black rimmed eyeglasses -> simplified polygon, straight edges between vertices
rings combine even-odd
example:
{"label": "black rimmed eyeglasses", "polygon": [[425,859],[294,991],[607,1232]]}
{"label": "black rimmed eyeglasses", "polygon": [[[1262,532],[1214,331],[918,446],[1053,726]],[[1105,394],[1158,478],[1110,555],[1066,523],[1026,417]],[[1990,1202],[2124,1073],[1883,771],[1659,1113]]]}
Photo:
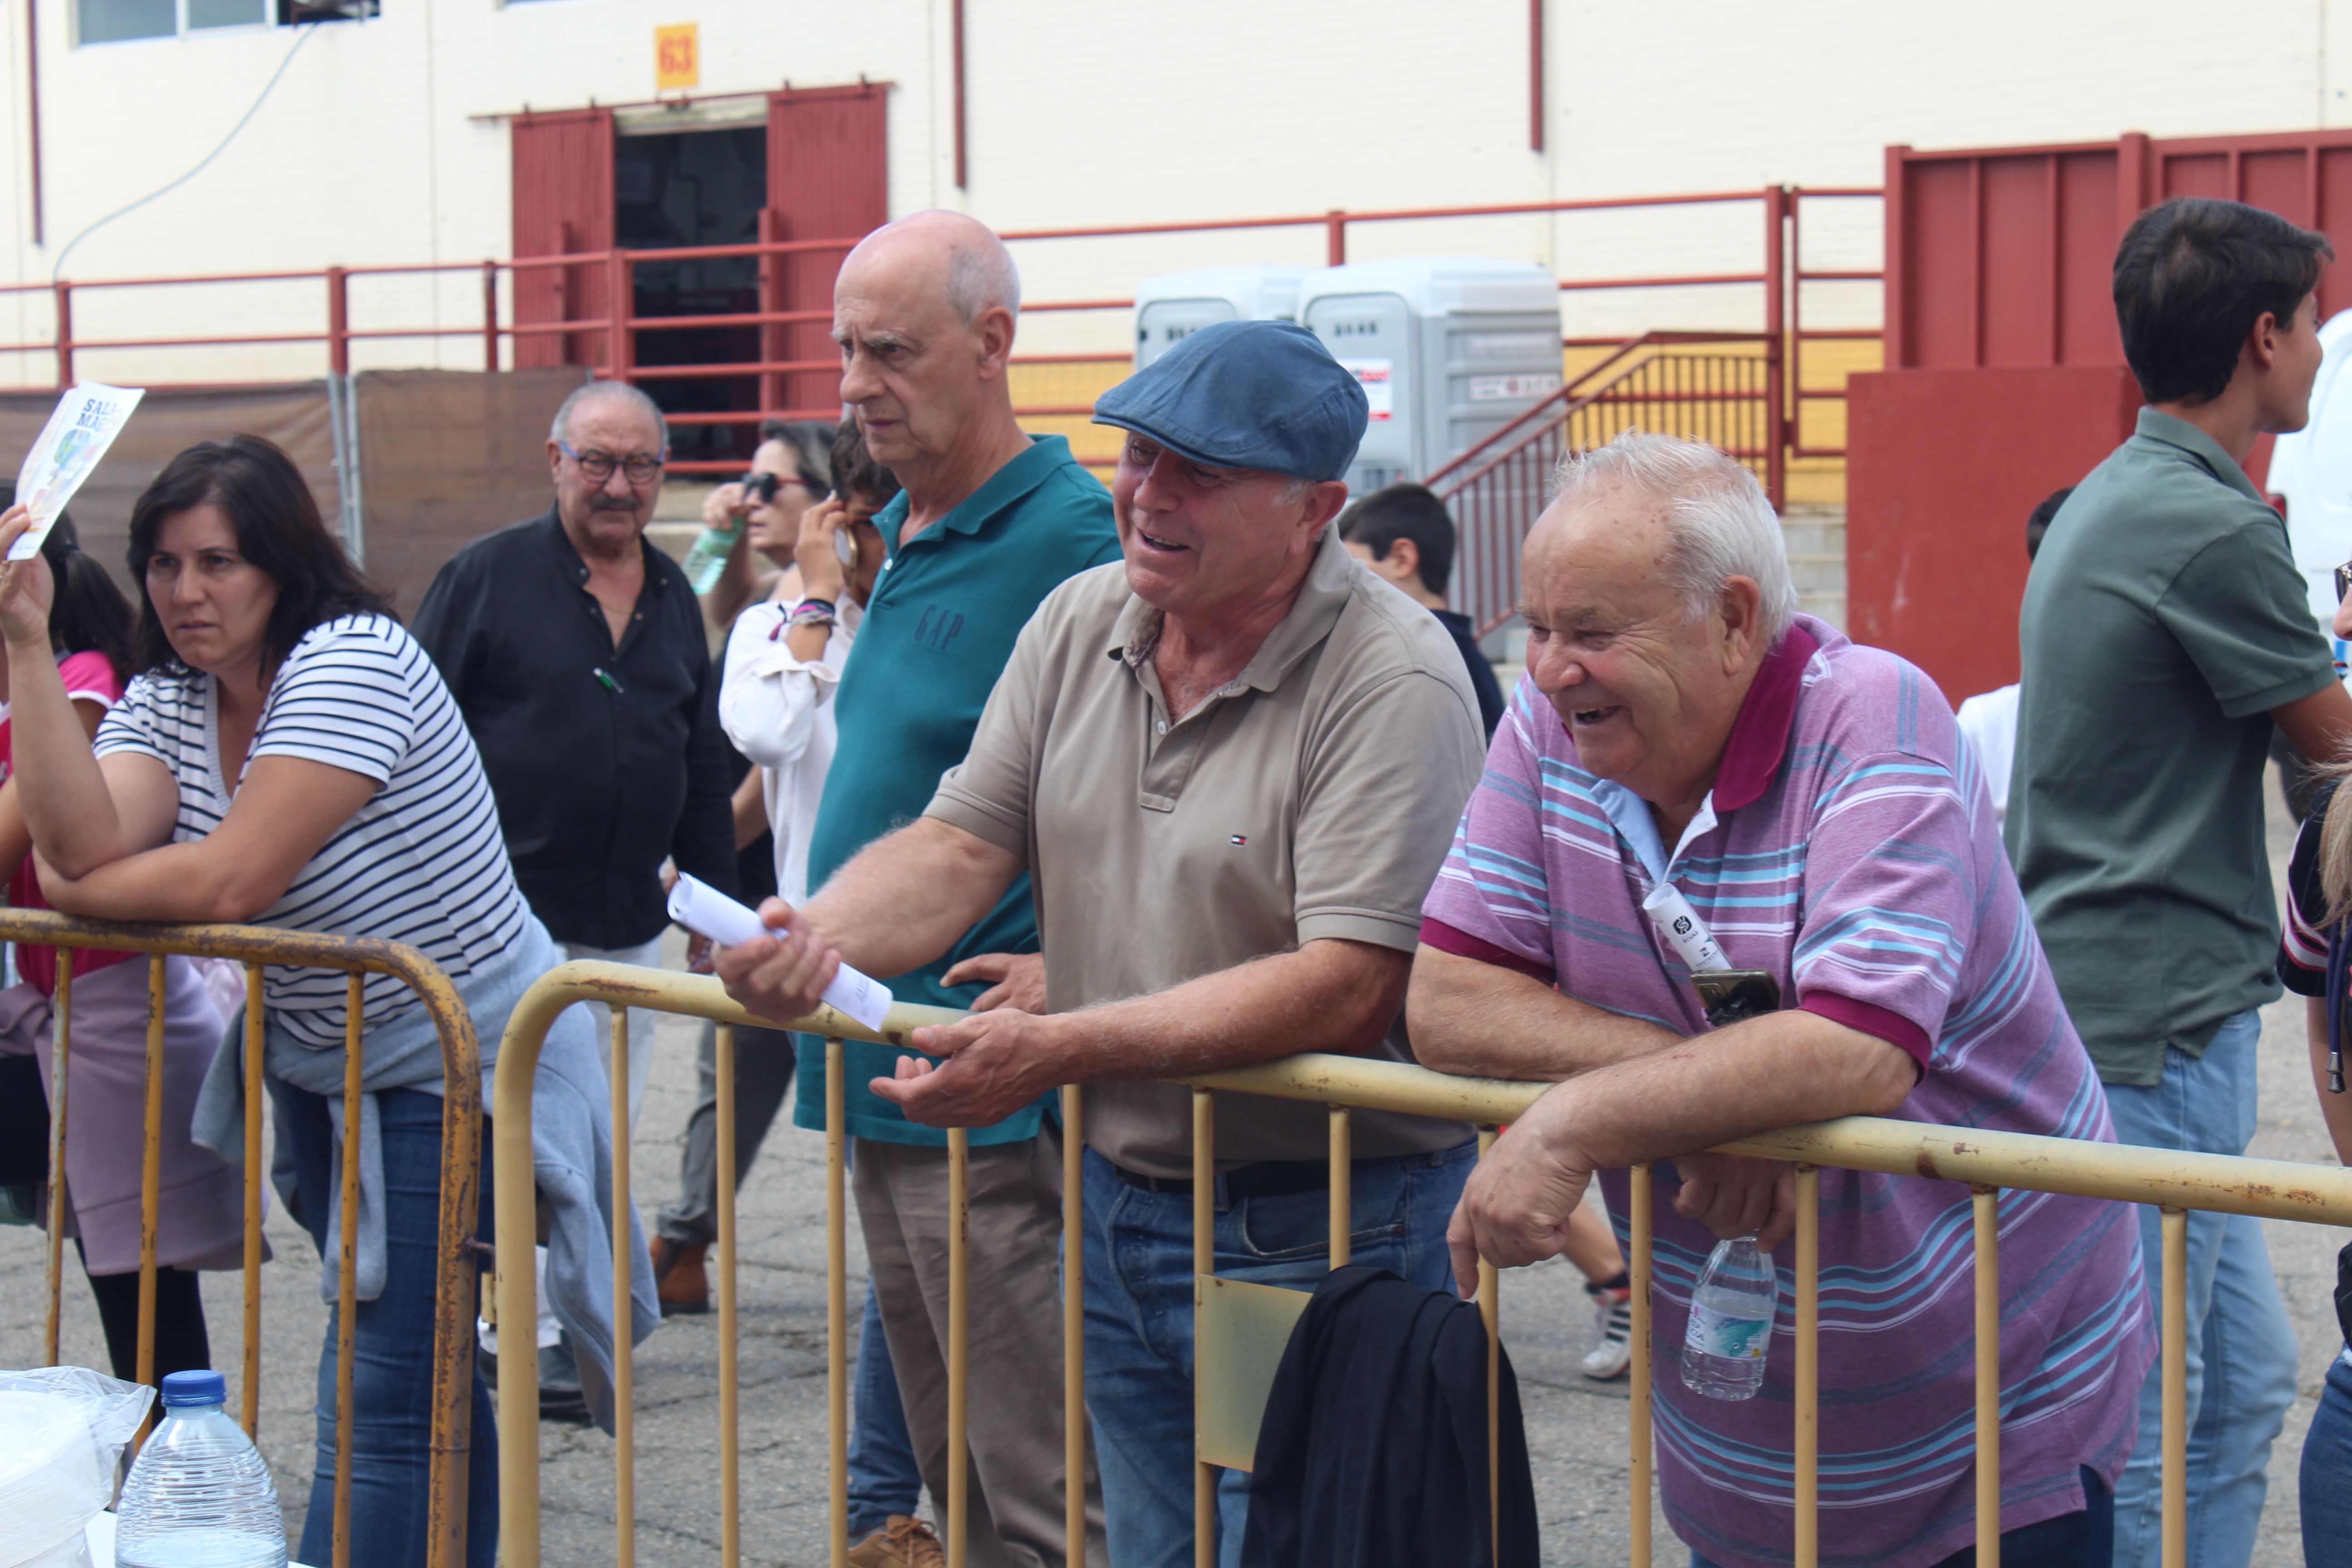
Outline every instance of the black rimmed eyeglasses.
{"label": "black rimmed eyeglasses", "polygon": [[584,455],[572,448],[567,442],[559,441],[560,449],[579,466],[584,475],[594,483],[606,483],[616,469],[624,472],[632,484],[644,485],[657,477],[666,463],[666,454],[661,457],[635,456],[623,459],[600,451],[592,451]]}

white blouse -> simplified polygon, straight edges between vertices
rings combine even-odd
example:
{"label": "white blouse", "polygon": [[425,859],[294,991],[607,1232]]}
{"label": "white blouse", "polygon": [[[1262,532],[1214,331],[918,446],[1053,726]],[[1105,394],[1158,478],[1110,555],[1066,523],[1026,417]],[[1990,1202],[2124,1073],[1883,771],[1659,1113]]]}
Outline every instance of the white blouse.
{"label": "white blouse", "polygon": [[795,906],[805,900],[809,842],[837,740],[831,700],[862,616],[861,606],[844,597],[821,660],[804,663],[793,656],[784,639],[792,605],[771,601],[754,605],[740,615],[728,639],[719,703],[721,723],[734,747],[761,768],[764,800],[774,841],[775,868],[780,896]]}

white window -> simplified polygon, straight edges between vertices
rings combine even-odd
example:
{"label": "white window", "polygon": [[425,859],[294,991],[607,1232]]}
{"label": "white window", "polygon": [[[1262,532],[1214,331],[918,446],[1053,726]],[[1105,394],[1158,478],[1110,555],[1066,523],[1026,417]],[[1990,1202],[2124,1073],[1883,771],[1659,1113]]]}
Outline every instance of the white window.
{"label": "white window", "polygon": [[336,20],[358,19],[377,16],[380,0],[76,0],[77,43],[89,44],[172,36],[216,28],[297,25]]}

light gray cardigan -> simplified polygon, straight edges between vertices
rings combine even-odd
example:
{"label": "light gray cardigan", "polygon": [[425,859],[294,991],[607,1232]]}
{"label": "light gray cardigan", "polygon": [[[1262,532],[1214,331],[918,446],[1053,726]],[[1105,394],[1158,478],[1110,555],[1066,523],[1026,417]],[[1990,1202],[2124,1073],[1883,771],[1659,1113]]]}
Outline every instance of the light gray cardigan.
{"label": "light gray cardigan", "polygon": [[[590,1012],[583,1004],[563,1011],[548,1032],[533,1079],[532,1137],[536,1185],[551,1214],[546,1302],[572,1343],[592,1415],[609,1433],[613,1424],[612,1131],[607,1082]],[[364,1052],[356,1295],[373,1300],[382,1292],[385,1271],[382,1154],[375,1095],[395,1088],[443,1091],[439,1037],[421,1003],[367,1031]],[[517,942],[488,964],[456,983],[477,1028],[485,1101],[508,1016],[531,982],[562,960],[542,924],[528,913]],[[238,1011],[199,1093],[192,1122],[194,1141],[234,1163],[242,1163],[242,1009]],[[332,1190],[340,1190],[344,1052],[305,1046],[270,1018],[265,1034],[265,1072],[269,1078],[330,1099],[337,1135]],[[643,1341],[661,1321],[649,1254],[635,1213],[631,1214],[633,1344]],[[323,1300],[338,1299],[338,1279],[331,1263],[341,1248],[341,1204],[330,1204],[320,1289]],[[293,1204],[291,1164],[281,1152],[271,1177],[283,1201]]]}

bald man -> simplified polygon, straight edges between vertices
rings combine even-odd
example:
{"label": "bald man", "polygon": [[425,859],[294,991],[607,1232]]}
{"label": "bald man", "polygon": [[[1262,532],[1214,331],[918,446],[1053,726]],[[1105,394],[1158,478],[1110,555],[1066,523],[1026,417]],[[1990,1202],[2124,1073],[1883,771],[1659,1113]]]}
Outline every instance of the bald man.
{"label": "bald man", "polygon": [[[1000,240],[982,224],[958,214],[915,214],[872,233],[846,258],[836,284],[835,332],[845,367],[841,389],[874,458],[895,473],[904,492],[874,520],[888,552],[834,698],[839,739],[811,838],[808,885],[815,889],[868,843],[924,813],[943,773],[962,762],[984,705],[1031,612],[1062,581],[1120,556],[1108,493],[1072,459],[1065,437],[1026,436],[1014,418],[1007,375],[1019,302],[1018,273]],[[1060,1309],[1056,1280],[1062,1194],[1059,1123],[1047,1114],[1049,1094],[971,1132],[970,1257],[989,1310],[971,1315],[970,1563],[1053,1568],[1065,1563]],[[911,1122],[866,1084],[893,1074],[895,1051],[851,1044],[845,1076],[856,1198],[887,1342],[923,1480],[936,1500],[946,1497],[947,1179],[944,1131]],[[1021,876],[940,960],[889,981],[899,999],[957,1007],[1006,1002],[1043,1011],[1042,968],[1033,957],[1039,944],[1029,879]],[[795,1121],[822,1129],[824,1101],[822,1049],[803,1048]],[[1098,1504],[1089,1509],[1100,1562]]]}

